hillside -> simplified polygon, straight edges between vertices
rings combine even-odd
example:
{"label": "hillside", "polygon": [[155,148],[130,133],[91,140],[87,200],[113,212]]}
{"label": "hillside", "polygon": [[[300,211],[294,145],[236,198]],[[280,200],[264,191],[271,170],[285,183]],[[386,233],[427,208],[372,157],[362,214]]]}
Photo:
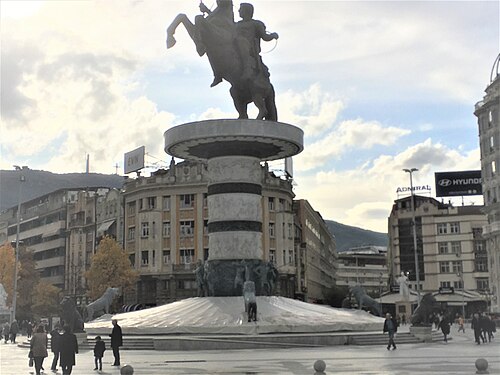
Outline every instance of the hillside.
{"label": "hillside", "polygon": [[[22,174],[26,177],[22,187],[22,201],[25,202],[59,189],[66,188],[100,187],[121,188],[124,180],[123,176],[88,173],[90,174],[80,173],[58,174],[39,170],[23,169]],[[0,212],[17,205],[18,201],[20,171],[8,170],[0,170]]]}
{"label": "hillside", "polygon": [[349,248],[368,245],[381,246],[388,246],[388,237],[386,233],[376,232],[342,224],[331,220],[325,220],[326,223],[330,232],[335,236],[336,240],[337,251],[339,252],[348,250]]}

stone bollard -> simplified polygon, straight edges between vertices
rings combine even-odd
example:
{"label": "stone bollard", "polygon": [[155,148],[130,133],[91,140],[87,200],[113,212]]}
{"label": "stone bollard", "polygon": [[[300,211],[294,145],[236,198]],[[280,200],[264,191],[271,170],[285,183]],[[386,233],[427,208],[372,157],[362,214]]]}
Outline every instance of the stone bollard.
{"label": "stone bollard", "polygon": [[134,370],[132,366],[130,365],[124,365],[120,370],[120,374],[123,375],[132,375],[134,374]]}
{"label": "stone bollard", "polygon": [[318,360],[314,363],[313,367],[315,371],[316,371],[314,375],[325,375],[326,373],[324,372],[326,368],[326,365],[324,361],[322,360]]}
{"label": "stone bollard", "polygon": [[476,370],[477,368],[476,374],[489,374],[488,367],[488,362],[487,360],[483,358],[480,358],[475,361]]}

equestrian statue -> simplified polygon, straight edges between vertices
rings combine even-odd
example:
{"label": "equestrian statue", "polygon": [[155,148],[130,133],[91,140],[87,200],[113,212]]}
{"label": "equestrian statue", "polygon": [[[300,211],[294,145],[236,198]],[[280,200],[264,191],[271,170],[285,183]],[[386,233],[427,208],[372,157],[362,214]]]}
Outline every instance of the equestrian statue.
{"label": "equestrian statue", "polygon": [[238,22],[234,22],[233,4],[231,0],[217,0],[217,7],[212,11],[201,2],[200,10],[203,14],[195,17],[195,23],[191,22],[185,14],[179,14],[167,29],[167,49],[172,47],[177,43],[173,35],[180,24],[184,25],[189,35],[193,41],[200,56],[207,55],[214,74],[214,79],[211,85],[212,88],[224,80],[231,84],[230,92],[236,109],[239,114],[239,119],[248,119],[247,107],[249,103],[254,103],[258,110],[257,119],[273,121],[277,121],[277,112],[275,102],[275,92],[270,80],[270,74],[260,55],[260,40],[269,41],[279,38],[277,33],[268,33],[263,22],[253,19],[254,6],[246,2],[240,5],[239,14],[242,19]]}

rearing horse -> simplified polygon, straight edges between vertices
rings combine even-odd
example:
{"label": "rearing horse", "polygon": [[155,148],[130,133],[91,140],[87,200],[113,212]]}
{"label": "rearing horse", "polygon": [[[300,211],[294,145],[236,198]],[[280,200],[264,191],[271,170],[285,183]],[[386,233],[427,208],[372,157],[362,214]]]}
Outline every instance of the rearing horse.
{"label": "rearing horse", "polygon": [[[218,0],[218,7],[206,17],[196,15],[194,25],[185,14],[179,14],[167,29],[167,48],[173,47],[176,42],[174,34],[178,26],[182,24],[195,44],[199,56],[206,54],[214,72],[215,78],[213,86],[219,83],[222,78],[231,84],[230,93],[233,99],[234,105],[239,114],[239,119],[248,119],[247,107],[249,103],[253,102],[259,111],[257,118],[273,121],[277,121],[277,114],[274,88],[270,82],[267,70],[260,60],[256,63],[250,63],[255,60],[255,56],[251,56],[249,42],[244,38],[238,35],[236,25],[233,20],[232,1],[226,0]],[[247,66],[253,65],[251,71]]]}

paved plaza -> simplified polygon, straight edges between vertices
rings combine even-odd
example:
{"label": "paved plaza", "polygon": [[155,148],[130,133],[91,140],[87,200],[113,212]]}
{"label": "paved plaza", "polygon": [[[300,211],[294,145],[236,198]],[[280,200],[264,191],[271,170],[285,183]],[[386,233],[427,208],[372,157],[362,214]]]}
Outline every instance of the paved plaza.
{"label": "paved plaza", "polygon": [[[326,374],[476,374],[475,361],[479,358],[485,358],[489,363],[489,374],[500,374],[500,339],[483,345],[475,345],[473,338],[473,333],[469,328],[465,334],[456,332],[456,326],[452,326],[452,339],[447,343],[439,342],[412,344],[402,344],[394,351],[388,351],[384,345],[374,346],[341,346],[314,348],[298,348],[292,349],[177,352],[122,350],[122,364],[131,364],[135,370],[134,375],[185,374],[294,374],[300,375],[314,374],[313,364],[318,358],[326,362]],[[33,369],[28,367],[27,349],[11,344],[0,345],[0,375],[34,374]],[[77,355],[77,364],[73,371],[73,375],[94,374],[119,375],[120,370],[111,366],[113,357],[111,351],[107,349],[103,362],[103,372],[94,371],[93,352],[85,351]],[[44,367],[49,370],[52,354],[44,363]],[[44,374],[53,374],[46,370]]]}

